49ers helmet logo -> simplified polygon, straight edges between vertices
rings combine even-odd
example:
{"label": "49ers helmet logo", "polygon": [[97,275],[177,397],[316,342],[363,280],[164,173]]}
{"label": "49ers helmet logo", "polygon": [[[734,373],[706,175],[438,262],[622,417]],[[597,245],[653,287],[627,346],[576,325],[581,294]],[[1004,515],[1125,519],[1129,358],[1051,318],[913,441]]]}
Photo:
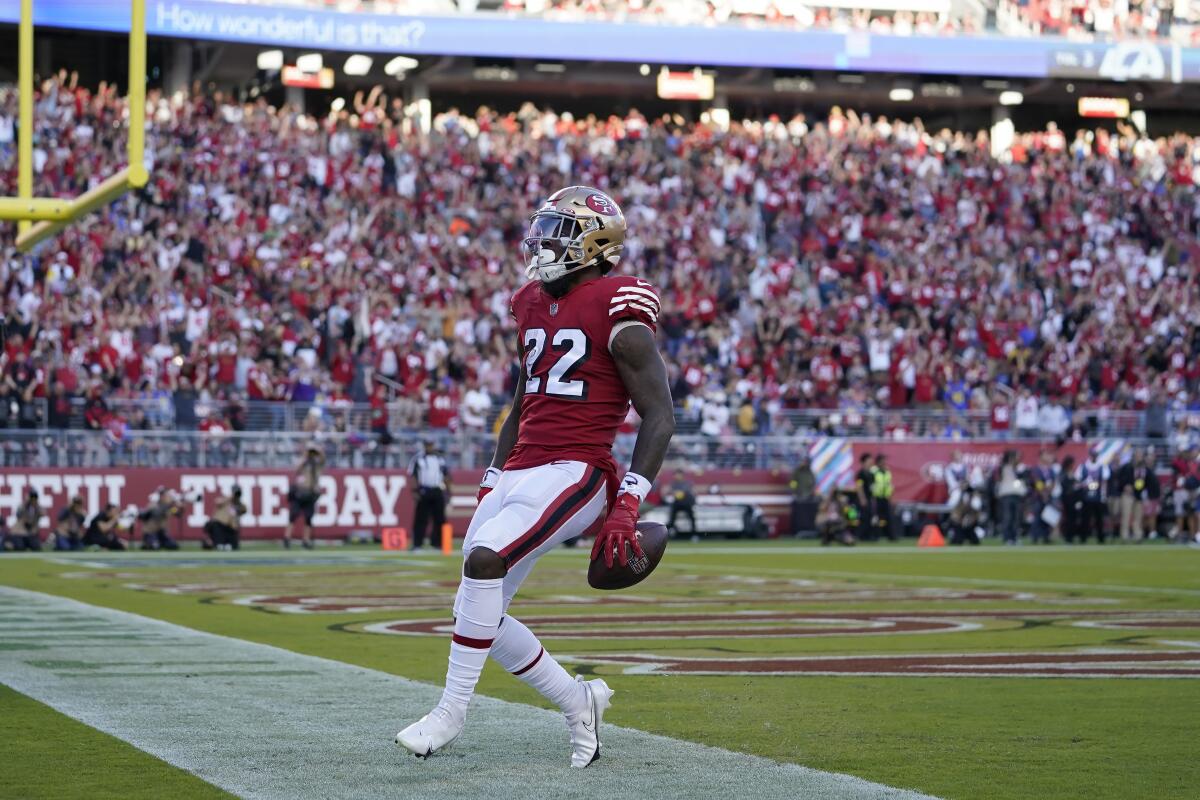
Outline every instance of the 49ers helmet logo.
{"label": "49ers helmet logo", "polygon": [[617,214],[617,208],[615,203],[609,198],[602,194],[596,193],[588,196],[585,201],[587,206],[596,213],[607,216],[611,216]]}

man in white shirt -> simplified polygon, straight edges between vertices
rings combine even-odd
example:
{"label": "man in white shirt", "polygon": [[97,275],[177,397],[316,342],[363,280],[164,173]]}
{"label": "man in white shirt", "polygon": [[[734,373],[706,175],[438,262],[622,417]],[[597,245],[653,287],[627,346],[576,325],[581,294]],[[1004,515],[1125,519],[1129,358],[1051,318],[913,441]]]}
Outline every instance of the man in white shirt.
{"label": "man in white shirt", "polygon": [[704,436],[714,439],[720,436],[724,431],[728,424],[730,413],[729,407],[722,393],[713,393],[705,403],[701,412],[701,432]]}
{"label": "man in white shirt", "polygon": [[707,453],[710,466],[715,466],[714,462],[719,449],[719,438],[725,431],[728,425],[730,417],[730,410],[726,399],[722,393],[715,392],[704,402],[701,412],[701,420],[700,431],[707,441]]}
{"label": "man in white shirt", "polygon": [[480,386],[476,385],[467,391],[464,397],[460,411],[460,419],[465,429],[471,433],[481,433],[486,429],[487,415],[492,406],[491,397]]}
{"label": "man in white shirt", "polygon": [[1022,389],[1015,405],[1015,426],[1017,430],[1017,435],[1021,438],[1038,438],[1040,429],[1039,420],[1039,404],[1038,400],[1027,387]]}
{"label": "man in white shirt", "polygon": [[1038,416],[1038,426],[1044,438],[1055,439],[1064,435],[1069,428],[1070,422],[1066,409],[1058,401],[1053,401],[1040,408]]}
{"label": "man in white shirt", "polygon": [[882,379],[887,373],[891,366],[891,355],[893,343],[892,338],[884,328],[873,333],[870,337],[868,343],[869,368],[874,377]]}
{"label": "man in white shirt", "polygon": [[468,390],[463,398],[459,413],[463,438],[463,450],[464,464],[473,464],[487,424],[487,418],[492,406],[491,396],[478,384]]}

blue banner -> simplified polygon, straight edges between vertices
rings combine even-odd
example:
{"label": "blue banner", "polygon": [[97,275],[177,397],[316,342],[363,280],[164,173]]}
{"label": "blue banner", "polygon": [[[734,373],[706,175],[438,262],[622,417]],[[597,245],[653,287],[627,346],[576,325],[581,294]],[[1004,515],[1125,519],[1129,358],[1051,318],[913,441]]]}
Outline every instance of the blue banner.
{"label": "blue banner", "polygon": [[[1200,49],[1137,42],[1083,43],[1054,38],[1012,38],[988,36],[927,37],[738,27],[697,27],[597,22],[559,22],[485,15],[428,17],[359,13],[198,0],[148,0],[147,28],[150,35],[327,50],[574,60],[619,61],[658,64],[867,71],[1032,78],[1052,77],[1181,82],[1200,82]],[[35,0],[35,25],[105,31],[129,30],[128,0]],[[19,17],[19,0],[0,0],[0,22],[15,23]]]}

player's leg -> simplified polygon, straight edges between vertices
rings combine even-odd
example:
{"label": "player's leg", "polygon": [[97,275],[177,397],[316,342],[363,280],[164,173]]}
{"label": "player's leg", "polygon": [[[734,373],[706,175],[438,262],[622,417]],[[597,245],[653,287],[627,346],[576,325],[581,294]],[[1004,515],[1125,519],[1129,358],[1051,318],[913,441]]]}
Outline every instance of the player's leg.
{"label": "player's leg", "polygon": [[[529,685],[558,706],[568,715],[582,711],[587,699],[581,686],[545,649],[530,629],[514,617],[505,613],[490,654],[503,668]],[[606,505],[606,490],[602,484],[596,496],[570,520],[566,521],[561,532],[550,540],[541,548],[512,567],[504,581],[504,605],[506,613],[513,597],[539,557],[562,541],[593,532],[603,519]]]}
{"label": "player's leg", "polygon": [[571,536],[582,534],[603,511],[605,482],[600,470],[580,462],[562,462],[506,474],[498,512],[478,526],[463,546],[466,553],[464,573],[456,603],[456,618],[446,688],[441,704],[456,716],[463,716],[487,654],[499,632],[501,618],[509,601],[537,558]]}
{"label": "player's leg", "polygon": [[[434,710],[396,735],[396,742],[419,757],[424,757],[452,743],[462,729],[465,716],[465,705],[460,714],[441,701]],[[495,517],[501,510],[506,487],[511,483],[511,476],[503,475],[496,487],[481,500],[473,516],[463,543],[464,561],[464,575],[460,582],[453,605],[455,637],[459,636],[459,621],[469,615],[475,618],[478,599],[474,582],[466,577],[466,559],[475,547],[476,536],[483,523]],[[473,669],[475,660],[481,665],[488,652],[483,649],[481,658],[456,644],[452,637],[447,676],[447,691],[454,695],[465,696],[468,701],[473,691],[474,683],[470,682],[470,688],[465,690],[460,675]],[[452,681],[455,685],[451,691]]]}
{"label": "player's leg", "polygon": [[[614,693],[602,679],[584,681],[569,674],[544,647],[533,632],[516,618],[505,613],[490,652],[491,657],[504,668],[558,706],[564,713],[571,738],[573,767],[586,767],[600,757],[599,725]],[[510,564],[504,583],[504,606],[506,611],[520,586],[540,557],[566,541],[593,533],[604,520],[607,504],[607,487],[602,479],[592,490],[590,497],[573,513],[564,516],[558,528],[539,546]],[[587,485],[582,479],[579,485]]]}
{"label": "player's leg", "polygon": [[507,471],[477,510],[464,545],[464,573],[455,602],[455,618],[445,690],[435,710],[397,735],[397,742],[419,756],[425,756],[451,742],[461,730],[471,696],[499,628],[505,605],[504,582],[510,565],[517,566],[524,557],[551,543],[563,519],[571,519],[604,482],[597,469],[575,462],[566,462],[530,470]]}

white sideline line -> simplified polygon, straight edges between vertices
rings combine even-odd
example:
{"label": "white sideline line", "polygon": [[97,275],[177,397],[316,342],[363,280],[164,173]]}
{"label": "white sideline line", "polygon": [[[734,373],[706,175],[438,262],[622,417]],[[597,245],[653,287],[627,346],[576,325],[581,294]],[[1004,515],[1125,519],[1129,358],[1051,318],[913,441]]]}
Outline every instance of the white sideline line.
{"label": "white sideline line", "polygon": [[[0,614],[0,682],[239,796],[264,799],[401,797],[407,800],[525,799],[640,800],[682,796],[698,800],[750,797],[763,800],[930,800],[927,796],[858,779],[609,725],[604,726],[605,758],[584,772],[568,768],[568,736],[560,713],[479,696],[474,702],[466,731],[449,753],[423,762],[402,755],[391,740],[397,728],[429,710],[441,694],[436,687],[352,665],[198,631],[145,617],[49,595],[0,586],[0,610],[19,610],[23,618],[46,618],[40,637],[16,640]],[[65,614],[104,628],[82,648],[78,629],[65,636],[53,624]],[[617,694],[652,690],[656,679],[616,679]],[[129,639],[112,639],[114,632],[127,634]]]}

